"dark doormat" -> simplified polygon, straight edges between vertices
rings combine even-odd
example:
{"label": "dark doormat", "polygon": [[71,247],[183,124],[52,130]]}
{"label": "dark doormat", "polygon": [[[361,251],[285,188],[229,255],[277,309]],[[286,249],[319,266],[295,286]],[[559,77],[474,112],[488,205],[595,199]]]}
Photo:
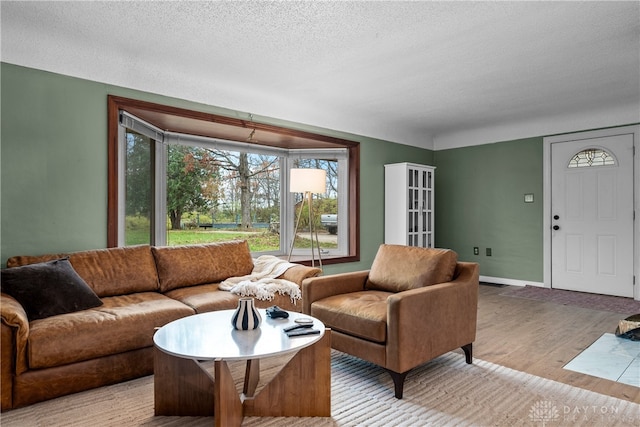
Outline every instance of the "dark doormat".
{"label": "dark doormat", "polygon": [[569,305],[598,310],[607,311],[628,315],[640,313],[640,301],[635,301],[634,299],[621,297],[564,290],[545,288],[527,285],[523,287],[511,287],[500,294],[503,296],[523,298],[531,299],[565,305]]}

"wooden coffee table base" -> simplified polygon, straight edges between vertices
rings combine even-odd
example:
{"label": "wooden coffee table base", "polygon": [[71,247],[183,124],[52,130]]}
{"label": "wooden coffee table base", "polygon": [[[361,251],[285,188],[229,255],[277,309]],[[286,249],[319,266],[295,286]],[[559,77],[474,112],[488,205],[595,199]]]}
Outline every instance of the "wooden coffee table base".
{"label": "wooden coffee table base", "polygon": [[317,342],[298,351],[279,373],[255,396],[253,396],[259,380],[259,359],[247,360],[243,394],[238,395],[234,381],[226,361],[218,359],[214,361],[215,379],[194,360],[172,356],[155,348],[154,375],[155,414],[169,416],[215,416],[215,426],[240,426],[244,416],[256,416],[329,417],[331,413],[331,401],[330,330],[326,329],[323,337]]}

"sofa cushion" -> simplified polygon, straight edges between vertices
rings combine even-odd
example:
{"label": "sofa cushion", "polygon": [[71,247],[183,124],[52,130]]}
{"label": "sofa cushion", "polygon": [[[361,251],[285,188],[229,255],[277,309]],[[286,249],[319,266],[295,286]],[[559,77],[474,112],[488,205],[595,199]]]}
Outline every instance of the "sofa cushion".
{"label": "sofa cushion", "polygon": [[351,335],[357,336],[367,340],[382,343],[386,343],[387,309],[387,298],[394,293],[379,291],[362,291],[331,296],[311,303],[311,315],[321,320],[329,328]]}
{"label": "sofa cushion", "polygon": [[62,254],[38,256],[18,256],[10,258],[7,262],[8,267],[30,264],[68,256],[73,267],[100,298],[137,292],[158,291],[158,278],[154,259],[149,245],[133,246],[93,250]]}
{"label": "sofa cushion", "polygon": [[191,307],[195,312],[200,313],[222,310],[236,309],[238,305],[238,296],[227,291],[218,290],[218,283],[210,284],[197,285],[174,289],[165,293],[167,297],[177,300]]}
{"label": "sofa cushion", "polygon": [[[197,313],[201,313],[219,310],[234,309],[238,307],[239,296],[227,291],[219,290],[217,282],[216,284],[208,284],[189,286],[168,291],[165,295],[171,298],[179,301],[193,308]],[[290,295],[283,295],[276,293],[272,300],[263,300],[255,299],[255,306],[262,309],[275,305],[287,311],[301,312],[302,305],[298,300],[297,304],[291,301]]]}
{"label": "sofa cushion", "polygon": [[382,244],[379,248],[370,270],[365,289],[399,292],[445,282],[452,281],[457,262],[457,254],[449,249],[422,248],[399,245]]}
{"label": "sofa cushion", "polygon": [[34,321],[30,325],[30,334],[28,340],[28,352],[29,368],[34,369],[48,368],[152,346],[155,327],[160,327],[174,320],[195,313],[190,307],[156,292],[141,293],[103,298],[103,306],[95,308]]}
{"label": "sofa cushion", "polygon": [[202,284],[216,283],[228,278],[247,275],[253,271],[253,262],[247,241],[230,241],[211,244],[176,246],[153,247],[152,251],[155,258],[158,273],[161,293],[167,292],[171,290],[183,287]]}
{"label": "sofa cushion", "polygon": [[23,307],[30,321],[91,308],[103,305],[101,301],[83,279],[74,270],[68,259],[64,258],[56,260],[5,269],[0,274],[2,291],[16,299]]}

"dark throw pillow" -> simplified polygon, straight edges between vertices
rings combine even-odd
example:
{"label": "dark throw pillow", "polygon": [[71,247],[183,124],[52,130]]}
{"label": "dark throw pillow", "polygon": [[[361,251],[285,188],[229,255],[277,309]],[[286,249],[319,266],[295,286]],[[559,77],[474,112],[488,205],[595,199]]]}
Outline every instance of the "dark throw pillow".
{"label": "dark throw pillow", "polygon": [[4,269],[0,272],[1,290],[16,299],[24,308],[30,321],[100,306],[102,302],[88,285],[76,272],[68,259],[60,259],[46,262]]}

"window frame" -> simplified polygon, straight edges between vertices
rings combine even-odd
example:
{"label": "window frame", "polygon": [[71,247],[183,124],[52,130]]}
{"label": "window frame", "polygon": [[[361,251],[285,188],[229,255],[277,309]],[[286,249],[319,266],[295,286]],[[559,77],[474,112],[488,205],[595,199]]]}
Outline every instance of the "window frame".
{"label": "window frame", "polygon": [[[291,149],[285,160],[285,169],[288,171],[295,167],[296,160],[305,159],[313,159],[318,157],[322,157],[327,154],[321,150],[305,149],[307,150]],[[333,255],[330,249],[324,249],[322,260],[341,257],[343,251],[348,253],[348,239],[349,233],[342,233],[338,232],[337,236],[338,240],[338,249],[339,255]],[[288,223],[292,224],[296,221],[294,205],[295,194],[285,190],[287,201],[284,212],[280,215]],[[344,176],[339,172],[338,180],[340,189],[337,202],[339,206],[348,206],[349,196],[348,187],[348,176]],[[348,209],[338,209],[338,224],[346,224],[351,228]],[[345,164],[346,162],[348,167],[348,158],[337,156],[338,171],[348,170]],[[293,229],[287,228],[286,238],[289,243],[292,238]],[[293,248],[293,256],[299,256],[303,251],[299,249]],[[289,175],[284,183],[289,189]]]}
{"label": "window frame", "polygon": [[[118,238],[122,223],[119,213],[121,200],[120,193],[119,165],[122,161],[122,149],[120,145],[120,128],[119,121],[120,111],[128,112],[167,132],[183,133],[240,142],[250,142],[260,145],[283,148],[293,151],[301,149],[346,148],[348,153],[347,202],[344,214],[349,217],[349,228],[343,239],[347,239],[347,255],[323,259],[324,265],[360,261],[359,229],[359,169],[359,142],[347,140],[292,128],[256,122],[250,113],[247,120],[132,99],[108,95],[108,180],[107,247],[116,247],[121,245]],[[309,257],[296,257],[295,261],[304,264],[310,263]]]}

